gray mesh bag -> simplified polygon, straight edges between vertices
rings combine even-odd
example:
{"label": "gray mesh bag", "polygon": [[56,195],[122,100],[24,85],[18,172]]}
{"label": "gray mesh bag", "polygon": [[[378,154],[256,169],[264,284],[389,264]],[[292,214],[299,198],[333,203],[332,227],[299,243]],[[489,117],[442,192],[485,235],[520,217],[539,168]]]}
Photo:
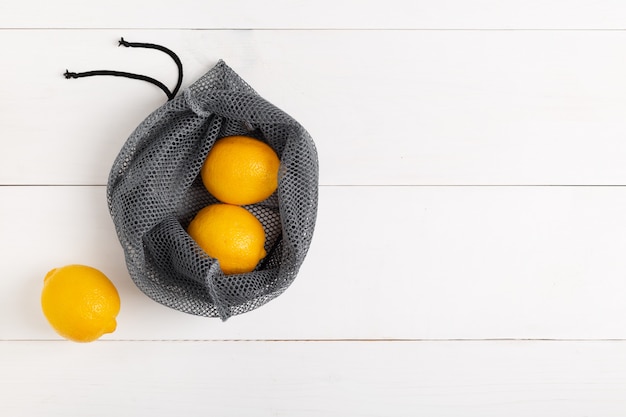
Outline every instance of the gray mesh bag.
{"label": "gray mesh bag", "polygon": [[[149,115],[130,135],[113,164],[107,184],[108,205],[132,280],[148,296],[159,303],[190,314],[226,319],[261,306],[284,292],[294,280],[310,246],[316,219],[318,196],[318,161],[315,146],[310,136],[298,122],[261,97],[222,60],[188,88],[176,95],[182,79],[182,67],[177,57],[167,49],[153,44],[132,44],[121,40],[120,45],[153,48],[168,52],[179,65],[179,83],[172,93],[161,85],[170,100]],[[204,187],[199,172],[209,151],[217,139],[231,135],[246,135],[262,140],[275,150],[280,160],[278,187],[274,194],[262,202],[245,207],[261,221],[266,233],[265,249],[267,254],[254,271],[248,273],[225,275],[216,260],[208,256],[186,232],[187,225],[200,209],[217,201]],[[68,78],[92,75],[130,75],[125,73],[100,71],[88,73],[65,73]]]}

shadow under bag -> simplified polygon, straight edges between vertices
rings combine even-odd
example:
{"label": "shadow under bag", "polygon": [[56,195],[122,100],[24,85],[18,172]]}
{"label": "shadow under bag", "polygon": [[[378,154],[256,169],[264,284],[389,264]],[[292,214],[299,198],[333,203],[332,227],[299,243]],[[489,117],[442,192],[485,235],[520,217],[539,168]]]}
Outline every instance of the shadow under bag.
{"label": "shadow under bag", "polygon": [[[182,66],[175,54],[163,47],[151,44],[132,44],[121,40],[120,45],[146,47],[163,50],[174,58],[179,68],[179,83],[171,94],[164,85],[159,85],[168,95],[169,100],[145,119],[128,138],[112,166],[107,185],[108,204],[131,278],[141,291],[157,302],[190,314],[225,319],[257,308],[283,293],[294,280],[310,246],[316,219],[318,199],[318,160],[314,143],[304,128],[290,116],[261,97],[229,67],[221,60],[202,77],[178,94],[182,76]],[[277,191],[266,200],[245,207],[261,221],[266,233],[265,249],[267,254],[254,271],[242,274],[224,275],[215,260],[207,255],[186,232],[187,225],[199,210],[210,204],[219,202],[204,187],[199,173],[209,151],[217,139],[232,135],[246,135],[262,140],[273,148],[280,160]],[[95,71],[90,73],[65,73],[68,78],[95,75],[129,76],[156,84],[155,80],[133,74],[110,71]]]}

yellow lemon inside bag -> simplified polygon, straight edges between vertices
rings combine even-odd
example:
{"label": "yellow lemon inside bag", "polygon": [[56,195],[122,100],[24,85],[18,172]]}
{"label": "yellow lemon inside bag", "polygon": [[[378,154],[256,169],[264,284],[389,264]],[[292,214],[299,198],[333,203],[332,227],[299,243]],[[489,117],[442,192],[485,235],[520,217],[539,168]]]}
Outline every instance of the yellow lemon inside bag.
{"label": "yellow lemon inside bag", "polygon": [[267,254],[264,248],[265,242],[265,232],[259,220],[245,208],[234,205],[220,203],[207,206],[198,212],[187,228],[189,234],[208,255],[218,260],[222,271],[226,274],[244,273],[253,271],[259,262]]}
{"label": "yellow lemon inside bag", "polygon": [[96,340],[106,333],[111,333],[117,328],[116,318],[120,309],[120,297],[114,285],[100,270],[84,265],[68,265],[50,271],[44,278],[44,285],[41,296],[41,306],[44,315],[54,330],[63,337],[76,342],[90,342]]}
{"label": "yellow lemon inside bag", "polygon": [[208,191],[221,202],[237,205],[245,205],[257,203],[267,198],[276,190],[278,183],[279,158],[272,148],[262,141],[246,136],[230,136],[218,139],[209,152],[201,170],[201,178]]}

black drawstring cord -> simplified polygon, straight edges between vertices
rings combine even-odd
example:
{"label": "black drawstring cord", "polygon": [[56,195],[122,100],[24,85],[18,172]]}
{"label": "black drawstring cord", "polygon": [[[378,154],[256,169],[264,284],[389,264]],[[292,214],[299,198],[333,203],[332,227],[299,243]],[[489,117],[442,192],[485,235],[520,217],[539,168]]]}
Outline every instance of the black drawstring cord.
{"label": "black drawstring cord", "polygon": [[176,96],[182,84],[183,74],[183,68],[182,63],[178,56],[171,50],[163,46],[155,44],[145,43],[132,43],[125,41],[123,37],[119,40],[119,46],[132,47],[138,47],[142,48],[155,49],[163,52],[169,55],[175,63],[177,67],[178,71],[178,78],[177,83],[174,89],[171,94],[172,98]]}
{"label": "black drawstring cord", "polygon": [[73,79],[86,77],[103,75],[123,77],[127,78],[140,80],[148,82],[160,88],[165,93],[169,100],[172,100],[178,92],[182,84],[183,72],[182,62],[174,52],[167,48],[160,45],[145,43],[134,43],[128,42],[121,38],[119,42],[119,46],[155,49],[163,52],[169,55],[174,61],[178,69],[178,79],[175,89],[171,91],[162,83],[154,78],[143,75],[119,71],[105,70],[99,70],[77,73],[66,70],[64,74],[66,79]]}
{"label": "black drawstring cord", "polygon": [[98,70],[78,73],[66,71],[64,75],[66,79],[74,79],[93,76],[99,76],[103,75],[116,76],[140,80],[149,82],[155,85],[165,92],[169,101],[175,97],[164,84],[153,78],[143,75],[125,72],[118,71],[104,70]]}

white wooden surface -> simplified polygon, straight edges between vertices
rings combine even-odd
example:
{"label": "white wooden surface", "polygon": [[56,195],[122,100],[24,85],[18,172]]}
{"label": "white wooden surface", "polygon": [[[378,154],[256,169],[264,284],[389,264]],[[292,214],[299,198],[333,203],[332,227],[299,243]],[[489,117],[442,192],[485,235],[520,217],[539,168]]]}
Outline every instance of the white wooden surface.
{"label": "white wooden surface", "polygon": [[[113,0],[102,3],[28,0],[0,2],[0,277],[0,416],[200,415],[284,416],[624,416],[626,412],[626,133],[626,3],[617,0],[483,1],[442,0],[338,1],[178,1]],[[107,209],[104,184],[113,159],[133,128],[165,99],[160,91],[147,83],[111,78],[64,80],[62,72],[106,68],[145,73],[173,85],[177,74],[171,60],[155,52],[115,47],[120,35],[129,40],[164,44],[179,53],[185,67],[185,87],[222,58],[266,98],[298,119],[313,135],[320,155],[320,207],[314,242],[297,280],[282,296],[259,309],[223,322],[178,313],[149,300],[130,282]],[[47,326],[38,306],[42,280],[48,269],[70,263],[86,263],[102,270],[115,282],[123,301],[116,332],[86,346],[62,340]]]}

